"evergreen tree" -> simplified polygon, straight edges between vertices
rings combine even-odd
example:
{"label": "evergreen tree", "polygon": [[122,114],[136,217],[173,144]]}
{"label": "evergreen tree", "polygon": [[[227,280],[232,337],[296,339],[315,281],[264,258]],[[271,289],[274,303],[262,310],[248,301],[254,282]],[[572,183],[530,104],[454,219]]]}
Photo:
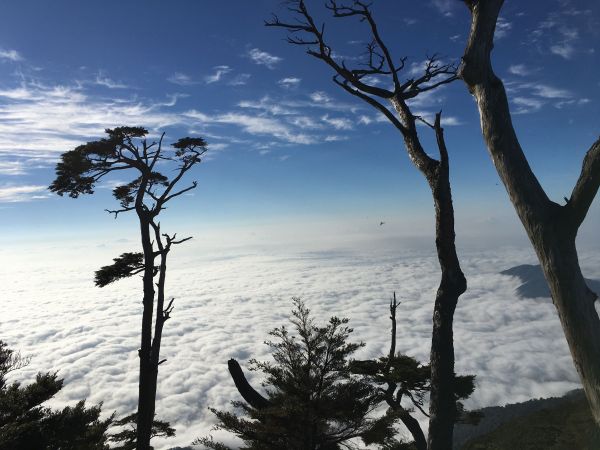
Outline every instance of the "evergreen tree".
{"label": "evergreen tree", "polygon": [[108,450],[106,431],[113,421],[113,416],[100,421],[101,404],[87,408],[84,400],[58,411],[41,405],[50,399],[63,388],[63,381],[57,377],[56,373],[39,373],[33,383],[23,386],[19,382],[6,383],[6,374],[27,365],[28,361],[19,354],[8,348],[4,342],[0,341],[0,450]]}
{"label": "evergreen tree", "polygon": [[[349,361],[354,352],[365,344],[359,343],[349,343],[348,339],[353,330],[347,326],[348,320],[332,317],[325,326],[316,326],[310,316],[309,309],[298,299],[294,299],[293,317],[291,321],[295,333],[291,333],[285,326],[276,328],[269,333],[275,340],[265,342],[273,351],[273,362],[250,361],[251,370],[261,371],[266,377],[264,384],[266,397],[251,389],[235,359],[229,362],[230,371],[246,403],[237,401],[231,403],[243,412],[245,416],[239,416],[232,412],[212,410],[219,420],[217,427],[231,432],[243,440],[245,449],[331,450],[348,447],[352,439],[359,438],[368,441],[382,441],[395,434],[392,426],[394,419],[388,415],[374,419],[371,414],[379,402],[372,385],[351,373]],[[225,450],[226,446],[209,438],[201,438],[194,442],[216,450]]]}
{"label": "evergreen tree", "polygon": [[[173,246],[188,241],[191,237],[177,239],[176,234],[170,235],[163,232],[158,217],[169,201],[197,187],[197,181],[178,191],[178,184],[189,170],[201,162],[201,157],[207,150],[207,143],[201,138],[184,137],[171,145],[171,151],[163,146],[164,132],[158,141],[148,143],[146,136],[149,131],[141,127],[120,127],[106,130],[106,138],[84,144],[64,153],[56,167],[56,178],[49,187],[50,191],[76,198],[83,194],[93,194],[96,183],[111,173],[133,174],[132,181],[113,188],[113,195],[120,205],[119,209],[106,211],[117,216],[122,213],[135,212],[138,218],[142,252],[127,252],[114,259],[112,265],[105,266],[96,272],[95,280],[96,286],[103,287],[117,280],[142,273],[142,303],[141,344],[138,352],[139,360],[138,410],[136,416],[136,449],[149,450],[153,431],[159,366],[166,361],[160,357],[163,328],[172,313],[174,299],[168,300],[165,291],[167,259]],[[170,178],[158,171],[158,167],[174,169],[174,175]]]}

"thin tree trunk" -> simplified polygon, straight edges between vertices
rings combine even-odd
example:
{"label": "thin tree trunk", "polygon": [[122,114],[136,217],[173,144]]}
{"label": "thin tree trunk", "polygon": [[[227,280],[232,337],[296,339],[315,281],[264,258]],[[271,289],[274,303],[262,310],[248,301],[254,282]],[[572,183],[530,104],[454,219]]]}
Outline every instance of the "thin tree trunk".
{"label": "thin tree trunk", "polygon": [[466,291],[466,280],[460,266],[455,245],[454,215],[449,176],[448,157],[438,114],[435,127],[441,157],[435,176],[430,180],[436,213],[436,247],[442,275],[434,306],[431,354],[430,358],[431,370],[431,386],[430,395],[428,445],[429,450],[452,449],[453,431],[456,415],[456,399],[454,391],[454,376],[453,317],[459,296]]}
{"label": "thin tree trunk", "polygon": [[154,253],[150,233],[150,222],[143,212],[139,214],[142,244],[144,255],[144,261],[145,267],[143,279],[143,309],[142,322],[141,345],[139,352],[140,364],[138,410],[136,450],[149,450],[150,444],[152,423],[154,415],[154,406],[156,387],[157,367],[152,364],[152,328],[154,297]]}
{"label": "thin tree trunk", "polygon": [[461,269],[455,246],[454,213],[449,177],[449,161],[441,124],[441,113],[436,114],[435,124],[430,125],[435,131],[440,157],[439,162],[427,157],[418,138],[414,118],[405,103],[396,101],[392,103],[408,131],[404,136],[405,145],[412,160],[425,176],[430,186],[435,207],[436,227],[436,248],[442,274],[434,305],[431,352],[430,356],[431,380],[429,411],[429,428],[427,441],[429,450],[447,450],[452,448],[453,430],[456,417],[456,400],[454,390],[454,365],[455,359],[453,343],[453,317],[459,297],[466,291],[466,279]]}
{"label": "thin tree trunk", "polygon": [[472,15],[470,35],[463,59],[460,74],[478,104],[483,135],[494,164],[539,259],[563,328],[575,366],[578,372],[595,420],[600,425],[600,320],[593,305],[597,297],[586,285],[579,266],[575,242],[578,229],[586,215],[600,184],[600,140],[595,142],[586,155],[579,179],[567,204],[562,206],[549,200],[532,171],[522,150],[511,121],[509,107],[503,83],[493,72],[490,56],[493,46],[493,37],[498,16],[504,0],[488,0],[484,1],[466,1]]}
{"label": "thin tree trunk", "polygon": [[454,376],[453,317],[459,296],[466,291],[466,280],[461,270],[455,247],[454,220],[453,209],[447,167],[444,171],[442,162],[433,189],[436,213],[436,246],[442,272],[442,278],[438,288],[434,308],[431,353],[430,359],[431,369],[431,382],[429,416],[428,448],[432,450],[452,448],[453,430],[456,417],[456,402],[454,390]]}
{"label": "thin tree trunk", "polygon": [[405,413],[400,415],[400,419],[412,435],[414,439],[414,443],[417,449],[418,450],[427,450],[427,442],[423,432],[418,421],[407,412],[405,410]]}

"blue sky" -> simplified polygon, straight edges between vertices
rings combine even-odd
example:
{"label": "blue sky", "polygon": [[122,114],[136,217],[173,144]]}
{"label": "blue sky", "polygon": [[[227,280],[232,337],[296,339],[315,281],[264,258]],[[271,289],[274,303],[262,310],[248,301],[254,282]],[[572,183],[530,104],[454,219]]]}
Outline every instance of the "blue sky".
{"label": "blue sky", "polygon": [[[194,195],[182,198],[164,216],[174,231],[182,228],[196,235],[212,232],[248,233],[263,226],[298,230],[375,233],[380,220],[386,221],[387,233],[411,236],[431,233],[433,212],[427,184],[407,158],[399,133],[367,105],[347,95],[331,82],[331,70],[298,47],[286,44],[284,31],[262,26],[273,11],[286,18],[285,8],[277,1],[157,1],[100,2],[23,0],[4,3],[0,24],[0,224],[4,239],[115,235],[134,219],[120,218],[118,225],[103,210],[114,205],[109,188],[122,178],[99,185],[96,195],[75,200],[53,196],[44,189],[53,179],[54,165],[59,155],[81,143],[101,137],[103,128],[139,124],[156,133],[165,130],[171,143],[183,135],[204,136],[209,143],[209,155],[190,178],[200,181]],[[569,195],[579,170],[583,155],[598,135],[600,8],[597,2],[557,0],[520,2],[507,0],[497,29],[494,67],[508,88],[514,122],[531,164],[552,198],[558,201]],[[460,81],[414,101],[412,110],[426,116],[443,109],[457,216],[459,237],[501,234],[523,236],[482,143],[476,106]],[[426,56],[436,52],[445,62],[460,58],[470,24],[466,9],[460,1],[378,2],[373,6],[384,38],[395,55],[408,57],[404,78],[417,74]],[[337,55],[354,64],[369,37],[365,25],[353,20],[332,20],[318,1],[310,1],[315,17],[328,23],[327,32]],[[429,129],[421,128],[421,135],[431,153],[435,152]],[[597,200],[587,222],[597,227],[600,222]]]}

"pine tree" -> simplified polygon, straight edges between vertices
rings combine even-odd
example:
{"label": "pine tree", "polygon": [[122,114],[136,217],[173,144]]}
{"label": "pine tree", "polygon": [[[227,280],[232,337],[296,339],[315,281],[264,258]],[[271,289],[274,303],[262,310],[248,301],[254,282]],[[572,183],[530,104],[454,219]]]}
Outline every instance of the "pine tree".
{"label": "pine tree", "polygon": [[56,449],[67,450],[108,450],[106,429],[112,424],[113,416],[104,420],[100,420],[101,404],[90,407],[85,407],[85,399],[73,406],[69,406],[58,411],[41,405],[54,396],[63,388],[63,380],[58,378],[56,373],[38,373],[34,382],[24,386],[17,382],[9,384],[5,381],[7,374],[28,364],[28,360],[7,347],[5,343],[0,340],[0,450],[52,450]]}
{"label": "pine tree", "polygon": [[[373,386],[352,374],[349,362],[352,355],[365,344],[347,342],[353,330],[347,326],[349,320],[332,317],[325,326],[316,326],[310,316],[310,312],[301,300],[295,298],[292,322],[294,334],[284,326],[272,330],[269,334],[274,339],[266,342],[273,352],[273,362],[250,361],[251,370],[261,371],[266,377],[264,384],[266,396],[262,396],[248,385],[236,360],[230,360],[229,367],[238,388],[246,402],[235,401],[231,403],[243,412],[243,417],[231,412],[210,409],[220,421],[217,427],[231,432],[244,441],[244,449],[334,450],[347,445],[350,440],[358,438],[371,441],[384,440],[395,434],[392,427],[393,419],[387,416],[373,419],[372,414],[379,403]],[[194,442],[215,450],[225,450],[226,446],[209,438],[202,438]]]}

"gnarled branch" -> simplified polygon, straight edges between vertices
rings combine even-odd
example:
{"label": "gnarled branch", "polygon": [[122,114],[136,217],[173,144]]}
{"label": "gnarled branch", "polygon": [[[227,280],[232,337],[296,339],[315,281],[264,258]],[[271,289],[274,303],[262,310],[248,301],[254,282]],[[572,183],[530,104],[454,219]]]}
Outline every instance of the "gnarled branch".
{"label": "gnarled branch", "polygon": [[270,406],[270,402],[252,387],[247,380],[238,362],[233,358],[228,361],[228,369],[238,391],[247,403],[257,410],[263,409]]}

